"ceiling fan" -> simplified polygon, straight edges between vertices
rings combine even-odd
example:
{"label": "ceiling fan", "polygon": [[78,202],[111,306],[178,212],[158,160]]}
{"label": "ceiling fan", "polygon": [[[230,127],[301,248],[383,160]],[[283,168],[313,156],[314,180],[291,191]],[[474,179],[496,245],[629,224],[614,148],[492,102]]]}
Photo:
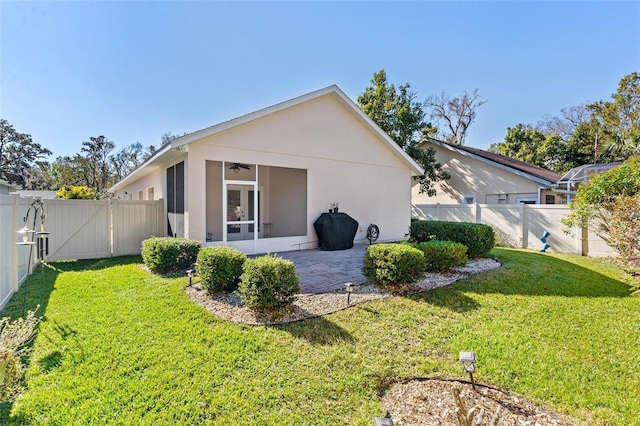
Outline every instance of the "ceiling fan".
{"label": "ceiling fan", "polygon": [[250,166],[245,164],[239,163],[232,163],[229,167],[230,170],[232,170],[237,173],[241,170],[240,169],[250,170]]}

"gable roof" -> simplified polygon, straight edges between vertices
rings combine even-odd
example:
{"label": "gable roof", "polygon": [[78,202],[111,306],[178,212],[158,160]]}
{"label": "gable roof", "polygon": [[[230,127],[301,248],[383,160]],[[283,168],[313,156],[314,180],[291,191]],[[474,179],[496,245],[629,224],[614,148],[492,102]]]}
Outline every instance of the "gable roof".
{"label": "gable roof", "polygon": [[502,169],[507,170],[540,183],[547,185],[553,185],[562,177],[559,174],[544,168],[528,163],[506,156],[476,148],[460,145],[456,145],[435,139],[431,138],[427,138],[421,145],[422,146],[427,143],[431,143],[440,147],[456,152]]}
{"label": "gable roof", "polygon": [[324,96],[329,95],[340,104],[355,118],[368,129],[399,158],[408,166],[415,175],[421,175],[425,172],[420,165],[407,154],[368,116],[336,85],[332,85],[306,94],[253,112],[176,138],[164,145],[146,161],[126,177],[108,190],[112,192],[117,190],[125,184],[145,175],[143,169],[151,163],[157,163],[160,157],[167,155],[171,152],[180,150],[184,146],[196,141],[244,124],[249,122]]}

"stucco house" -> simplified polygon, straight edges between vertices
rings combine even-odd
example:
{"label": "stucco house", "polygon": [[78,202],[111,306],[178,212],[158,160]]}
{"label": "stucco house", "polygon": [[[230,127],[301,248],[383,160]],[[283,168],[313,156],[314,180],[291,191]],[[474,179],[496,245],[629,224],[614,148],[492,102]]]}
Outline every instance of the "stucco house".
{"label": "stucco house", "polygon": [[6,181],[2,180],[0,180],[0,195],[7,195],[17,189],[15,186]]}
{"label": "stucco house", "polygon": [[380,230],[380,240],[395,240],[403,238],[410,224],[412,176],[423,174],[421,167],[407,155],[350,99],[337,86],[333,85],[172,140],[161,148],[141,166],[110,189],[116,198],[137,200],[165,199],[166,234],[200,240],[205,245],[228,245],[249,253],[274,252],[316,247],[319,241],[312,224],[337,201],[340,211],[348,214],[360,223],[355,240],[365,239],[368,225],[375,222]]}
{"label": "stucco house", "polygon": [[566,204],[566,195],[557,192],[555,186],[561,176],[549,170],[505,156],[476,148],[451,144],[434,139],[427,139],[419,146],[424,149],[431,147],[436,151],[435,158],[451,176],[450,180],[441,182],[436,185],[437,195],[432,197],[419,193],[419,185],[414,185],[412,189],[412,205],[428,204],[514,204],[518,203],[537,204]]}

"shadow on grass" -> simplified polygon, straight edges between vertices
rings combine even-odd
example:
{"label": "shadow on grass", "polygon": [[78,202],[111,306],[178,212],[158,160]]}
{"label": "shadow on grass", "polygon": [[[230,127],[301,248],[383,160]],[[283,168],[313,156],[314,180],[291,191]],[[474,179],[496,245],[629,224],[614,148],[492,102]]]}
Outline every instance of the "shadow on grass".
{"label": "shadow on grass", "polygon": [[604,265],[598,260],[578,257],[572,258],[575,262],[546,254],[522,250],[494,249],[493,253],[497,255],[502,264],[501,268],[477,275],[445,287],[417,295],[406,296],[415,300],[450,309],[455,312],[465,312],[478,309],[480,306],[470,293],[535,296],[604,298],[625,298],[630,296],[630,285],[605,273],[612,270],[610,265]]}
{"label": "shadow on grass", "polygon": [[25,425],[32,424],[32,420],[22,415],[18,416],[11,416],[11,411],[14,403],[8,402],[0,402],[0,424],[5,425]]}
{"label": "shadow on grass", "polygon": [[476,300],[453,288],[447,288],[445,289],[438,289],[418,295],[410,296],[411,299],[428,303],[435,306],[447,308],[455,312],[462,313],[471,311],[480,308],[480,304]]}
{"label": "shadow on grass", "polygon": [[630,296],[630,288],[629,284],[598,271],[608,267],[593,259],[576,257],[574,263],[551,255],[527,251],[502,249],[495,249],[493,253],[497,254],[502,265],[500,269],[481,274],[469,280],[462,281],[459,285],[455,286],[455,290],[480,294],[498,293],[508,295],[517,295],[603,298],[624,298]]}
{"label": "shadow on grass", "polygon": [[323,317],[317,317],[301,321],[271,326],[276,329],[284,331],[289,333],[296,338],[305,340],[314,345],[332,345],[337,343],[352,342],[354,337],[341,327]]}
{"label": "shadow on grass", "polygon": [[[71,261],[49,262],[40,264],[15,293],[0,312],[0,317],[9,317],[14,320],[26,316],[26,312],[37,308],[36,315],[43,321],[47,321],[46,312],[50,297],[55,288],[55,283],[60,273],[68,272],[76,272],[88,270],[98,270],[114,266],[132,264],[141,262],[140,256],[124,256],[115,258],[79,260]],[[29,419],[11,416],[12,402],[0,402],[0,424],[29,424]],[[53,352],[39,361],[40,366],[47,371],[59,366],[62,360],[62,354],[58,352]],[[63,340],[72,337],[73,331],[57,326],[53,328]],[[27,356],[22,359],[26,368],[32,360]]]}
{"label": "shadow on grass", "polygon": [[100,270],[111,267],[142,263],[141,256],[120,256],[120,257],[93,259],[88,259],[64,261],[53,262],[47,263],[50,267],[55,269],[60,272],[76,272],[90,270]]}

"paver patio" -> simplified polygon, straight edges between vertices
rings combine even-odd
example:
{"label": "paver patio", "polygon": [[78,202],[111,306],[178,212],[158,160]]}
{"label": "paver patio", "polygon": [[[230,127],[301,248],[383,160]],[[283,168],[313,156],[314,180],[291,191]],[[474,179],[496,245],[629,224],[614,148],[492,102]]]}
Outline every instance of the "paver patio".
{"label": "paver patio", "polygon": [[361,272],[363,257],[369,244],[357,244],[352,248],[347,250],[329,251],[318,249],[313,249],[276,253],[280,257],[293,261],[296,267],[296,271],[300,279],[301,294],[314,294],[330,292],[344,288],[345,283],[350,282],[354,284],[360,284],[368,281]]}

